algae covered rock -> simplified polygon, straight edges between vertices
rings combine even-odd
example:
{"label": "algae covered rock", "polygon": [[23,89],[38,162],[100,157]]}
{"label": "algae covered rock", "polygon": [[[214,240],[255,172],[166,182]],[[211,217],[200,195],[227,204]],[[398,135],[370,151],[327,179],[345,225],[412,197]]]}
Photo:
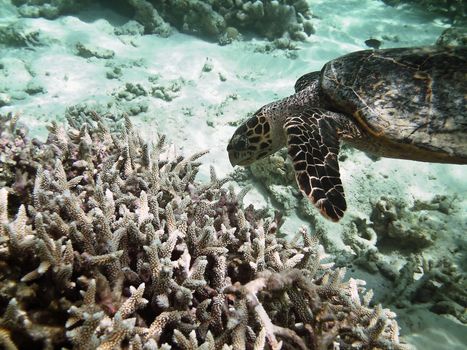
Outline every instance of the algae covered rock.
{"label": "algae covered rock", "polygon": [[30,47],[44,44],[43,43],[43,36],[41,32],[37,30],[31,30],[25,26],[22,22],[18,21],[18,22],[13,23],[6,26],[0,26],[0,45],[3,45],[13,47]]}
{"label": "algae covered rock", "polygon": [[109,59],[114,58],[115,54],[113,50],[107,49],[100,47],[96,47],[92,45],[88,44],[84,44],[80,42],[79,42],[75,45],[76,53],[77,55],[84,58],[89,58],[93,57],[103,59]]}
{"label": "algae covered rock", "polygon": [[452,27],[444,30],[436,42],[436,45],[445,46],[463,46],[467,45],[467,28],[464,26],[458,26]]}
{"label": "algae covered rock", "polygon": [[89,0],[20,0],[12,0],[12,3],[17,6],[20,14],[25,17],[43,17],[49,19],[54,19],[62,15],[76,12],[84,6],[92,2]]}
{"label": "algae covered rock", "polygon": [[434,14],[441,15],[455,21],[464,22],[465,24],[467,12],[467,3],[462,0],[383,0],[387,5],[395,6],[403,4],[409,4],[414,6],[422,10],[430,12]]}
{"label": "algae covered rock", "polygon": [[167,37],[171,34],[171,30],[170,26],[159,13],[156,8],[153,7],[151,3],[145,0],[128,0],[128,3],[133,7],[135,11],[134,18],[137,22],[141,23],[144,27],[144,32],[147,34],[158,34],[163,37]]}
{"label": "algae covered rock", "polygon": [[134,36],[139,35],[143,35],[144,33],[144,26],[140,23],[134,20],[130,20],[121,26],[115,28],[115,34],[118,35],[130,35]]}
{"label": "algae covered rock", "polygon": [[218,12],[214,11],[210,4],[199,1],[193,4],[193,5],[184,16],[182,30],[191,33],[198,33],[209,38],[219,38],[220,35],[223,34],[226,28],[226,21]]}
{"label": "algae covered rock", "polygon": [[439,230],[444,229],[445,223],[437,218],[433,217],[430,212],[414,207],[410,208],[406,202],[400,199],[392,197],[383,197],[374,204],[375,205],[370,217],[374,229],[382,239],[386,238],[401,246],[411,247],[411,249],[420,249],[431,245],[436,237],[436,234]]}

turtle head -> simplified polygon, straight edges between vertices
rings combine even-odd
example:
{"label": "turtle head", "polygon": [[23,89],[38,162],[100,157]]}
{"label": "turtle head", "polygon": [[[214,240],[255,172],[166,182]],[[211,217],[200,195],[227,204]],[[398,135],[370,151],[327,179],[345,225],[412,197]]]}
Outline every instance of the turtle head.
{"label": "turtle head", "polygon": [[257,111],[253,116],[240,125],[233,135],[227,147],[230,162],[233,166],[237,165],[246,166],[279,150],[284,145],[280,142],[283,132],[281,127],[280,135],[276,135],[276,131],[271,119],[268,115],[269,108],[266,106]]}

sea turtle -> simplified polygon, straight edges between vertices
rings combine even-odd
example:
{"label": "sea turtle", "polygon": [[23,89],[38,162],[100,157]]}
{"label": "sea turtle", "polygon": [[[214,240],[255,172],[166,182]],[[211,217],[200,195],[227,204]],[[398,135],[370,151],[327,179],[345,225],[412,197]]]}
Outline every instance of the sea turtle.
{"label": "sea turtle", "polygon": [[300,189],[326,218],[337,221],[343,216],[346,206],[344,192],[339,173],[338,156],[340,140],[354,147],[377,156],[432,162],[467,164],[467,47],[446,48],[432,47],[420,47],[357,51],[330,61],[323,66],[322,70],[306,74],[299,78],[295,85],[295,94],[262,107],[236,130],[227,147],[231,164],[244,166],[275,152],[286,145],[294,167],[296,180]]}

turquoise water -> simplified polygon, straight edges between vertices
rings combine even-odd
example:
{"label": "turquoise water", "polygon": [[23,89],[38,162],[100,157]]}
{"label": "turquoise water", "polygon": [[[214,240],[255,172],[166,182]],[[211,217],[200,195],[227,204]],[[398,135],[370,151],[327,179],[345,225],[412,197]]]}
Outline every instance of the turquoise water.
{"label": "turquoise water", "polygon": [[[251,204],[271,216],[278,210],[284,220],[278,232],[291,241],[302,225],[312,234],[318,234],[331,262],[338,268],[346,267],[346,277],[366,281],[366,288],[374,291],[373,305],[380,304],[396,313],[402,339],[418,349],[465,349],[466,335],[465,232],[467,228],[467,186],[465,165],[441,164],[369,157],[360,151],[344,146],[339,156],[341,178],[346,192],[347,212],[338,224],[323,218],[298,190],[290,161],[283,150],[246,168],[231,166],[226,149],[228,142],[240,123],[265,104],[293,94],[294,82],[305,73],[320,70],[326,62],[348,53],[378,47],[382,49],[435,45],[445,30],[451,28],[450,44],[466,44],[465,5],[456,2],[447,12],[436,2],[405,2],[393,7],[377,0],[353,1],[210,1],[176,2],[136,1],[0,1],[0,115],[16,115],[32,136],[45,143],[52,121],[66,126],[66,115],[80,127],[92,110],[105,117],[111,129],[123,124],[121,116],[125,113],[144,142],[158,143],[160,133],[166,135],[168,145],[161,157],[161,167],[179,156],[209,150],[200,160],[196,181],[203,184],[212,180],[211,167],[218,177],[232,179],[223,187],[251,188],[244,200],[244,208]],[[17,260],[12,256],[11,235],[1,231],[0,311],[3,315],[0,332],[0,342],[8,349],[10,339],[19,348],[77,348],[68,332],[79,327],[65,325],[70,312],[52,313],[58,320],[49,324],[42,319],[50,316],[50,310],[67,310],[73,305],[81,307],[80,292],[90,285],[88,279],[97,278],[94,270],[80,280],[79,259],[75,256],[71,281],[77,285],[64,288],[48,284],[59,270],[55,265],[39,272],[31,261]],[[2,139],[0,163],[0,185],[8,194],[9,211],[0,211],[2,224],[12,225],[21,203],[25,204],[30,230],[37,230],[33,188],[37,166],[24,143],[9,140],[8,122],[2,121]],[[131,294],[130,286],[139,287],[144,274],[136,261],[147,259],[143,248],[134,257],[121,259],[120,265],[128,268],[122,294],[107,306],[105,293],[97,296],[95,309],[87,310],[88,314],[103,312],[106,316],[94,330],[95,341],[85,346],[96,349],[116,327],[115,312]],[[148,305],[125,316],[127,331],[116,348],[127,348],[136,335],[135,326],[147,327],[161,312],[153,303],[165,303],[155,297]],[[33,328],[20,324],[18,315],[8,324],[5,314],[13,297],[41,335],[35,339]],[[227,326],[227,316],[223,316],[227,330],[243,333],[231,324],[239,321],[242,308],[228,298],[224,305],[233,321]],[[258,324],[252,315],[247,323],[254,336],[245,331],[248,350],[260,338]],[[142,212],[140,192],[122,201],[137,218]],[[71,188],[82,202],[86,217],[96,215],[84,204],[93,194],[83,186]],[[65,243],[74,239],[69,231],[61,239],[57,232],[52,238],[58,245],[58,260],[65,259]],[[69,161],[77,155],[65,152],[62,159],[68,180],[78,172]],[[33,242],[25,254],[44,262],[32,246],[41,245],[28,235],[38,235],[28,231],[21,239]],[[183,348],[170,331],[158,344],[165,342],[175,349]],[[305,346],[312,347],[299,319],[294,331],[305,340]],[[207,339],[198,320],[196,336],[200,346]],[[176,212],[176,220],[190,222],[192,212],[181,213]],[[282,334],[285,348],[301,347]],[[190,330],[175,322],[166,327],[178,327],[188,339]],[[40,275],[21,282],[21,278],[32,271]],[[265,336],[267,349],[276,347],[271,337]],[[146,280],[145,299],[154,294]],[[117,205],[115,219],[119,218],[125,210]],[[49,330],[53,335],[49,344],[43,337]],[[22,153],[22,163],[10,156]],[[35,297],[43,293],[54,295],[48,298]],[[116,187],[107,189],[118,197]],[[118,230],[120,223],[110,228],[113,233]],[[467,148],[467,142],[463,136],[459,140]],[[179,204],[174,198],[173,206],[180,209]],[[87,322],[83,315],[78,324]],[[60,190],[50,191],[60,197]],[[222,339],[218,331],[213,338]],[[76,248],[76,255],[85,253]],[[467,118],[464,105],[462,117]]]}

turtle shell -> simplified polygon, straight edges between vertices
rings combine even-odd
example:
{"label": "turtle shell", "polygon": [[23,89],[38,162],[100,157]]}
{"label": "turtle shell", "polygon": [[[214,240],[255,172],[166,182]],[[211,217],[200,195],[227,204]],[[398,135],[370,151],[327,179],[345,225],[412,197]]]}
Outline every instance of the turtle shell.
{"label": "turtle shell", "polygon": [[321,71],[320,83],[321,97],[326,108],[351,115],[354,120],[374,141],[373,152],[386,156],[431,161],[467,163],[467,47],[450,48],[432,47],[421,48],[403,48],[359,51],[338,58],[327,63]]}

